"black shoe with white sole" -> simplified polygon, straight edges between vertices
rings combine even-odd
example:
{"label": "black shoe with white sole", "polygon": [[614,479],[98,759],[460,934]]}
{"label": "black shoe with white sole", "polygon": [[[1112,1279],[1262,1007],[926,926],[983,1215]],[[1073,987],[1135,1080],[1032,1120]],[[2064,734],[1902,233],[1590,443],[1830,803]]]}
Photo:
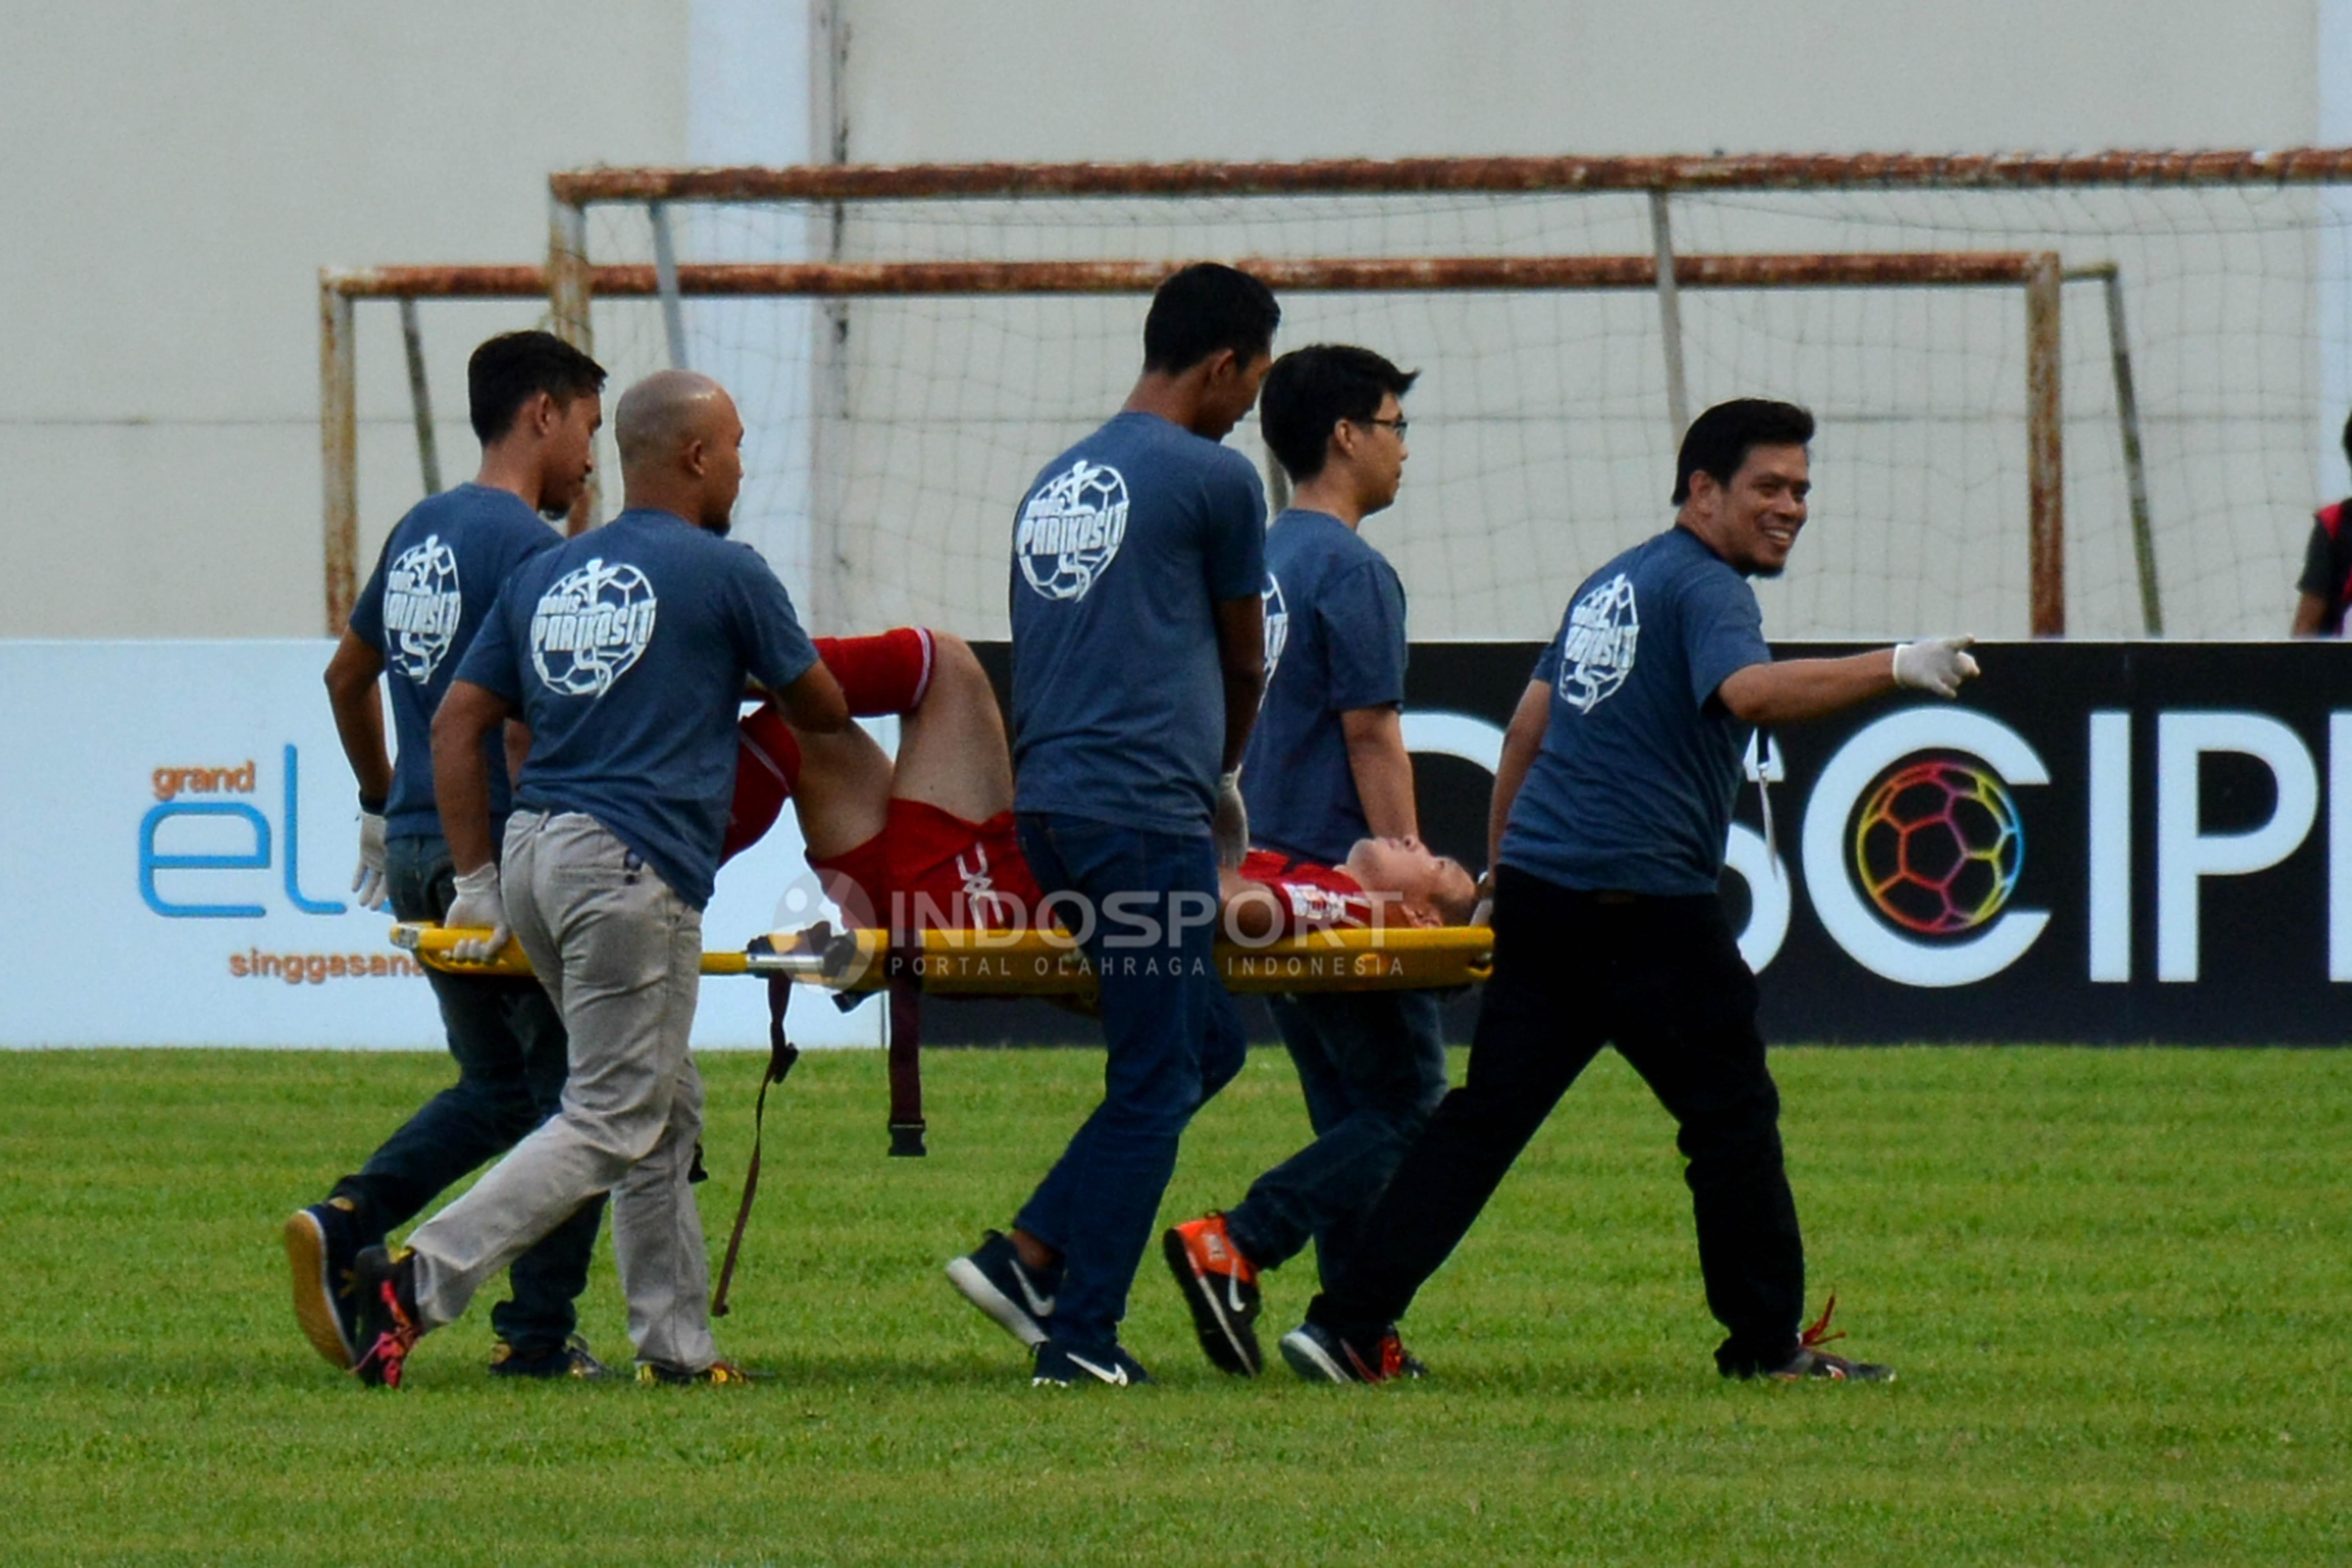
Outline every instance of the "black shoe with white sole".
{"label": "black shoe with white sole", "polygon": [[1405,1351],[1396,1329],[1389,1327],[1373,1335],[1350,1336],[1310,1320],[1281,1338],[1278,1348],[1285,1361],[1297,1375],[1309,1381],[1339,1384],[1377,1384],[1424,1375],[1426,1369]]}
{"label": "black shoe with white sole", "polygon": [[1049,1339],[1038,1345],[1032,1383],[1036,1387],[1064,1387],[1098,1384],[1120,1388],[1150,1384],[1153,1380],[1144,1367],[1121,1346],[1066,1346]]}
{"label": "black shoe with white sole", "polygon": [[320,1356],[340,1370],[351,1370],[360,1358],[357,1300],[352,1277],[355,1258],[363,1243],[356,1206],[349,1197],[338,1197],[296,1211],[281,1228],[292,1280],[293,1304],[299,1326]]}
{"label": "black shoe with white sole", "polygon": [[992,1229],[973,1253],[953,1259],[945,1269],[950,1279],[967,1299],[1025,1346],[1034,1348],[1048,1339],[1056,1290],[1060,1283],[1060,1269],[1034,1270],[1024,1264],[1011,1239]]}

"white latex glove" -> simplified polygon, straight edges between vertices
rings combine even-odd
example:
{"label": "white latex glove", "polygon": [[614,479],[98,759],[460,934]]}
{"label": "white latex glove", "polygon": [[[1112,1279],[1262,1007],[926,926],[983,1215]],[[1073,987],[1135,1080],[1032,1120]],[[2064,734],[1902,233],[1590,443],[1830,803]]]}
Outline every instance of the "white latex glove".
{"label": "white latex glove", "polygon": [[1491,927],[1495,899],[1493,888],[1493,877],[1491,871],[1479,879],[1475,888],[1475,900],[1468,923],[1473,926]]}
{"label": "white latex glove", "polygon": [[362,809],[360,820],[360,858],[350,888],[360,909],[379,911],[389,902],[386,875],[386,825],[383,814]]}
{"label": "white latex glove", "polygon": [[1972,636],[1927,638],[1896,646],[1893,655],[1893,675],[1898,686],[1922,689],[1948,699],[1955,696],[1962,681],[1979,674],[1978,664],[1965,650],[1974,643]]}
{"label": "white latex glove", "polygon": [[1239,788],[1239,769],[1225,773],[1220,779],[1211,829],[1217,865],[1222,868],[1237,868],[1246,857],[1249,846],[1249,828],[1246,810]]}
{"label": "white latex glove", "polygon": [[456,896],[442,923],[446,930],[489,929],[489,939],[472,938],[457,942],[451,950],[453,957],[471,962],[488,962],[495,958],[512,936],[503,906],[499,867],[494,862],[456,878]]}

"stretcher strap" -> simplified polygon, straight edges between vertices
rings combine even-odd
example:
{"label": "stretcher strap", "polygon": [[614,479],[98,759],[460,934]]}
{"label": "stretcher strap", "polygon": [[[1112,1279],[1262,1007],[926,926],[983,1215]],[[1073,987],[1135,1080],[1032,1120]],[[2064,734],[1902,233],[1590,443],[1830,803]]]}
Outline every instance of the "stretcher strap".
{"label": "stretcher strap", "polygon": [[713,1292],[709,1313],[714,1318],[726,1316],[730,1308],[727,1300],[760,1178],[762,1154],[764,1103],[770,1085],[781,1085],[801,1054],[786,1037],[784,1021],[793,985],[788,976],[772,975],[768,978],[771,1057],[755,1100],[753,1148],[748,1161],[741,1195],[728,1243],[718,1284]]}
{"label": "stretcher strap", "polygon": [[894,965],[888,993],[889,1154],[894,1157],[923,1157],[926,1153],[926,1123],[923,1112],[920,1058],[921,984],[918,975]]}

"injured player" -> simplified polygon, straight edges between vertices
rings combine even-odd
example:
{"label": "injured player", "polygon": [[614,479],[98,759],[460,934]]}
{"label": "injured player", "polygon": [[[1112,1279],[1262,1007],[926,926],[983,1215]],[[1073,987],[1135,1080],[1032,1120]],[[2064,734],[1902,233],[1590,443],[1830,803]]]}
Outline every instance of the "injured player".
{"label": "injured player", "polygon": [[[736,795],[724,852],[730,857],[761,837],[791,799],[812,866],[850,925],[887,930],[1026,930],[1076,917],[1066,895],[1048,910],[1017,843],[1013,815],[1013,780],[1006,733],[994,692],[970,646],[951,635],[907,626],[871,637],[814,639],[856,717],[903,716],[896,760],[857,726],[827,735],[796,731],[768,704],[744,719]],[[1221,874],[1223,936],[1248,944],[1322,929],[1465,924],[1474,903],[1473,879],[1457,861],[1434,855],[1416,839],[1363,839],[1336,868],[1259,850]]]}

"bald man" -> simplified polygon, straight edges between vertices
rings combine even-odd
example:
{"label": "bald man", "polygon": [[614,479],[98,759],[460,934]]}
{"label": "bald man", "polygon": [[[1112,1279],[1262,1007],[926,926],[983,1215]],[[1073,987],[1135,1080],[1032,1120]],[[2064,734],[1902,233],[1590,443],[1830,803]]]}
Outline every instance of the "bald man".
{"label": "bald man", "polygon": [[[752,549],[723,542],[740,482],[742,426],[730,397],[709,377],[669,371],[630,387],[614,415],[627,509],[612,522],[533,558],[509,578],[432,722],[436,799],[457,879],[446,925],[492,929],[477,957],[518,940],[570,1035],[569,1076],[559,1111],[395,1251],[371,1247],[356,1259],[363,1382],[396,1385],[416,1338],[459,1317],[478,1287],[597,1193],[611,1192],[614,1243],[641,1382],[739,1382],[741,1371],[718,1357],[709,1324],[707,1262],[689,1174],[701,1122],[701,1084],[687,1051],[701,962],[701,919],[719,858],[736,769],[738,710],[748,682],[765,688],[803,731],[830,734],[850,722],[841,690],[802,630],[783,585]],[[493,856],[483,740],[508,719],[520,719],[532,733],[499,858]]]}

